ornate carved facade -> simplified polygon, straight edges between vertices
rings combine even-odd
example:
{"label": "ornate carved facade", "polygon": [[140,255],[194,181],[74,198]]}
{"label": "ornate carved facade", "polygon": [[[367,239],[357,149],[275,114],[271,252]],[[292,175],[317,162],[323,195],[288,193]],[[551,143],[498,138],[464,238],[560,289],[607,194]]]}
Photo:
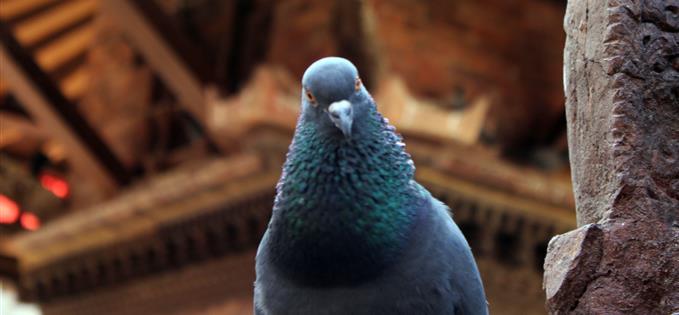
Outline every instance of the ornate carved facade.
{"label": "ornate carved facade", "polygon": [[[233,305],[247,304],[254,275],[252,270],[254,250],[266,226],[271,209],[275,184],[279,176],[285,145],[270,147],[269,143],[284,144],[291,130],[259,126],[249,132],[250,153],[236,155],[177,170],[140,184],[112,200],[54,222],[37,233],[19,238],[4,244],[3,253],[14,253],[19,259],[21,297],[41,301],[46,314],[118,314],[167,313],[170,309],[177,314],[192,311],[198,314],[210,308],[232,307],[229,300],[234,299]],[[436,145],[405,136],[418,166],[416,178],[453,209],[454,217],[467,237],[478,260],[493,311],[502,314],[541,314],[544,297],[540,286],[543,258],[551,235],[571,229],[575,221],[569,205],[550,202],[545,198],[519,194],[483,183],[454,176],[457,171],[473,172],[474,168],[494,167],[501,171],[488,174],[499,174],[510,169],[499,161],[489,164],[492,158],[481,159],[480,163],[468,162],[466,170],[445,167],[426,152],[446,152],[463,156],[471,152],[461,148],[442,149]],[[502,179],[486,178],[490,183]],[[165,305],[168,300],[178,303]]]}

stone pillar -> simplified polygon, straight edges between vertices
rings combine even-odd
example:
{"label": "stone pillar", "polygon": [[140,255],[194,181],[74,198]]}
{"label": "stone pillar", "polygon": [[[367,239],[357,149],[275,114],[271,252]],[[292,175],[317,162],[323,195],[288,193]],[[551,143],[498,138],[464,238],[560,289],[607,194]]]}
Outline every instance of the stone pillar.
{"label": "stone pillar", "polygon": [[567,34],[564,70],[569,147],[579,229],[551,239],[545,263],[544,287],[547,294],[547,308],[551,314],[668,314],[679,312],[679,6],[678,0],[571,0],[568,4],[564,25]]}

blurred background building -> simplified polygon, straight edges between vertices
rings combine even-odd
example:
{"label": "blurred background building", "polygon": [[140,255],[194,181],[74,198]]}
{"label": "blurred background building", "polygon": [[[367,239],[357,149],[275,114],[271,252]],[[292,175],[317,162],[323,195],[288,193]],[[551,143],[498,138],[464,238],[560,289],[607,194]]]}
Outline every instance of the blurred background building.
{"label": "blurred background building", "polygon": [[2,280],[1,314],[251,314],[254,251],[269,219],[276,183],[292,135],[300,101],[300,77],[307,66],[318,58],[335,54],[353,60],[381,110],[402,133],[417,166],[416,178],[453,209],[455,218],[471,244],[481,270],[493,314],[544,314],[544,295],[541,288],[542,264],[550,237],[575,228],[575,216],[568,164],[562,76],[564,0],[484,0],[432,1],[341,0],[229,1],[207,0],[0,0],[0,273]]}

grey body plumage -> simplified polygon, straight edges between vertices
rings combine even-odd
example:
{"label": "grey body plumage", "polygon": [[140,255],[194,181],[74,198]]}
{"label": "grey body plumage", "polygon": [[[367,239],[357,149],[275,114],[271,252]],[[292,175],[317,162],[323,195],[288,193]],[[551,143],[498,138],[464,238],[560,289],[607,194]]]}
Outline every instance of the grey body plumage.
{"label": "grey body plumage", "polygon": [[437,200],[412,179],[414,167],[393,127],[377,112],[374,102],[360,82],[356,68],[346,59],[333,57],[319,60],[308,69],[303,78],[302,112],[277,191],[272,219],[259,247],[256,260],[255,311],[257,315],[308,314],[488,314],[482,283],[469,246],[448,212],[448,208]]}

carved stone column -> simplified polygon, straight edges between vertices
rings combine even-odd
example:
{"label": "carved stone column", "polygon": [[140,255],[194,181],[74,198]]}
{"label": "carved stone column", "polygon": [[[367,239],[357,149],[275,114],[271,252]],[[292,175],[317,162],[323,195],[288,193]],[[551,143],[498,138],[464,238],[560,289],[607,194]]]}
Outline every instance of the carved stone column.
{"label": "carved stone column", "polygon": [[567,35],[564,71],[570,156],[579,229],[554,237],[550,243],[545,263],[544,287],[547,294],[547,308],[551,314],[670,314],[679,311],[679,133],[679,0],[570,0],[564,24]]}

